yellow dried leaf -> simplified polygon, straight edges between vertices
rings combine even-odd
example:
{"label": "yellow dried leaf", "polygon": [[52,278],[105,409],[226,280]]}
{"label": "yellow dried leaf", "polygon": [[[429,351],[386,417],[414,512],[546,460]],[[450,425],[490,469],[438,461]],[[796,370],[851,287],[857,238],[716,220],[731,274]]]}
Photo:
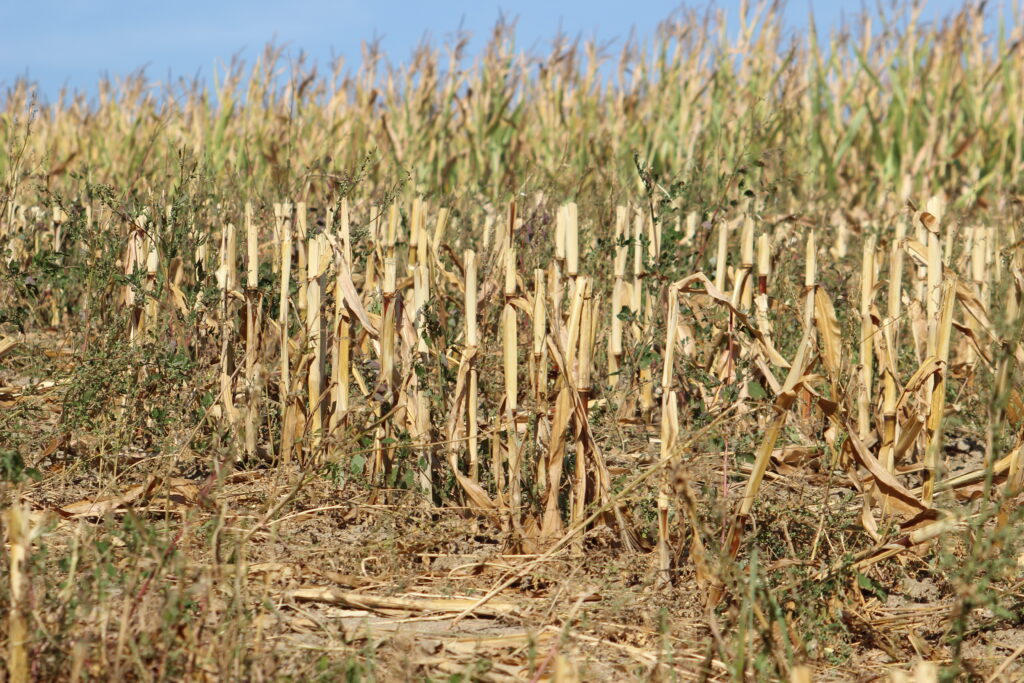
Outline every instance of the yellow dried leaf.
{"label": "yellow dried leaf", "polygon": [[819,286],[815,291],[815,321],[822,343],[822,358],[831,379],[838,380],[841,371],[842,361],[842,350],[839,324],[830,298],[823,288]]}

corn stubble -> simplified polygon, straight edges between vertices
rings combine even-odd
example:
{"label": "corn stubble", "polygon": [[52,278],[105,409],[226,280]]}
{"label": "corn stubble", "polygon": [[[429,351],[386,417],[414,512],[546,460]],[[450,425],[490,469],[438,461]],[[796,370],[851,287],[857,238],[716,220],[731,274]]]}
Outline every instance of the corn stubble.
{"label": "corn stubble", "polygon": [[[1017,200],[1024,159],[1024,57],[1014,34],[983,50],[980,14],[968,10],[936,29],[910,21],[847,46],[842,35],[781,51],[779,16],[745,17],[727,60],[719,56],[726,34],[688,17],[666,24],[653,47],[628,46],[609,80],[601,80],[596,51],[567,46],[534,72],[500,28],[484,55],[468,70],[439,70],[440,54],[424,49],[409,66],[383,73],[373,54],[356,70],[326,80],[309,71],[282,85],[273,79],[273,51],[249,75],[234,66],[213,99],[195,86],[176,97],[155,98],[140,79],[102,84],[97,102],[63,98],[25,127],[32,89],[22,81],[7,92],[0,132],[4,263],[26,273],[43,253],[89,265],[97,235],[120,244],[119,271],[104,287],[25,292],[4,280],[8,298],[22,297],[30,313],[20,327],[2,326],[4,352],[31,335],[69,334],[80,347],[124,310],[123,339],[134,347],[182,339],[186,355],[215,361],[216,377],[198,429],[236,436],[235,465],[312,472],[336,467],[365,488],[367,505],[392,506],[413,497],[426,510],[458,509],[475,527],[502,533],[508,550],[544,558],[562,552],[584,555],[604,530],[620,553],[651,553],[651,575],[662,586],[695,581],[708,608],[739,599],[730,573],[750,558],[750,526],[768,489],[813,470],[854,491],[866,546],[844,561],[821,562],[819,538],[806,558],[819,581],[927,549],[972,520],[956,497],[1012,501],[1021,489],[1021,445],[1012,433],[1024,416],[1014,378],[1024,350],[1016,324],[1024,283]],[[17,503],[5,513],[10,552],[9,673],[24,680],[26,522]],[[975,397],[990,456],[974,471],[951,477],[943,468],[945,433],[970,393],[990,384],[993,397]],[[183,209],[163,170],[201,163],[206,200]],[[740,424],[755,436],[745,463],[728,444]],[[708,439],[718,434],[727,445],[707,476]],[[621,466],[625,445],[657,456]],[[638,490],[653,492],[653,517],[643,518]],[[715,488],[721,513],[712,529],[707,490]],[[118,419],[133,409],[123,394],[111,406]],[[189,235],[193,251],[182,252],[172,234]],[[74,243],[65,236],[72,227],[94,240]],[[482,612],[493,591],[462,613]],[[215,303],[194,294],[213,285]],[[781,663],[777,675],[806,674]]]}

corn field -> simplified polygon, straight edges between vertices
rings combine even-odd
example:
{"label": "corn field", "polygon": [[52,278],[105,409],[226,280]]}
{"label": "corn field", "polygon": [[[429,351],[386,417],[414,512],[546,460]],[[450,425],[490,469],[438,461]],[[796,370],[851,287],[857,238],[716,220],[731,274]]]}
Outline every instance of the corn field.
{"label": "corn field", "polygon": [[7,680],[51,679],[596,680],[1016,680],[1024,671],[1021,520],[1024,320],[1024,57],[1019,8],[991,31],[980,5],[927,25],[916,8],[827,35],[787,33],[773,4],[744,9],[732,35],[722,15],[675,14],[648,43],[631,41],[615,56],[595,44],[560,39],[546,56],[520,52],[511,26],[500,24],[474,61],[463,38],[394,66],[370,44],[357,65],[313,65],[270,46],[255,64],[236,62],[212,85],[189,80],[157,86],[139,74],[43,103],[25,80],[9,87],[0,108],[0,485],[5,535],[2,639]]}

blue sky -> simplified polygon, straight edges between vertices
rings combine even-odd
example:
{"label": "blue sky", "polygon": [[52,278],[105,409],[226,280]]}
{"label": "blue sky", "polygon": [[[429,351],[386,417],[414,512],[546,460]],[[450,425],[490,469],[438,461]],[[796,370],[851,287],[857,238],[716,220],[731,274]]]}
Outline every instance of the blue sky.
{"label": "blue sky", "polygon": [[[123,76],[145,65],[149,79],[160,82],[183,76],[209,78],[236,54],[251,62],[271,39],[295,52],[301,49],[323,66],[342,54],[350,68],[358,64],[361,42],[378,37],[390,61],[403,62],[425,35],[440,44],[461,26],[473,35],[470,51],[483,44],[500,13],[517,20],[517,41],[520,47],[545,52],[559,27],[570,36],[594,37],[618,47],[633,28],[641,38],[651,35],[658,23],[681,5],[657,0],[526,0],[515,1],[471,0],[396,1],[392,0],[290,0],[238,2],[234,0],[172,0],[167,3],[141,0],[0,0],[0,93],[22,75],[38,82],[43,99],[52,100],[64,85],[91,93],[100,75]],[[820,31],[859,14],[865,3],[800,0],[788,3],[784,16],[794,31],[805,31],[809,7],[813,8]],[[951,0],[932,0],[926,7],[925,18],[940,17],[962,4]],[[720,7],[736,17],[739,0],[687,3],[692,8]],[[867,0],[866,5],[874,8],[876,0]]]}

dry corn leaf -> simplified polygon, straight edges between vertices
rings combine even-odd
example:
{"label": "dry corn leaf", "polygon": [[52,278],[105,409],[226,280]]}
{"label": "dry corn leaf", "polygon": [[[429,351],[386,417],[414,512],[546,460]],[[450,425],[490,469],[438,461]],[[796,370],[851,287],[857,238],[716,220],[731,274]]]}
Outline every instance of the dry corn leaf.
{"label": "dry corn leaf", "polygon": [[560,496],[560,487],[565,450],[566,435],[570,418],[572,414],[571,403],[567,388],[563,386],[556,400],[554,416],[551,425],[551,435],[548,442],[547,457],[548,486],[545,495],[545,510],[541,533],[543,537],[553,537],[561,533],[563,527],[559,500]]}
{"label": "dry corn leaf", "polygon": [[171,294],[173,302],[178,311],[184,315],[188,315],[188,307],[186,302],[186,298],[182,290],[174,283],[170,282],[168,284]]}
{"label": "dry corn leaf", "polygon": [[988,363],[992,364],[991,347],[988,343],[982,343],[974,329],[971,328],[959,322],[953,321],[952,326],[966,337],[971,345],[980,357]]}
{"label": "dry corn leaf", "polygon": [[939,222],[936,216],[926,211],[922,211],[917,217],[919,222],[931,233],[938,234],[939,228]]}
{"label": "dry corn leaf", "polygon": [[956,296],[962,307],[973,317],[980,327],[993,342],[998,340],[992,328],[992,324],[987,314],[986,309],[973,285],[969,282],[962,278],[956,278]]}
{"label": "dry corn leaf", "polygon": [[855,425],[850,424],[847,419],[840,422],[846,431],[852,454],[861,466],[865,467],[873,476],[881,494],[891,497],[889,501],[905,513],[918,514],[931,509],[919,500],[909,491],[872,455],[867,450],[857,435]]}
{"label": "dry corn leaf", "polygon": [[918,435],[924,426],[925,422],[921,416],[915,414],[902,424],[899,437],[894,447],[893,462],[898,463],[902,461],[905,455],[915,443]]}
{"label": "dry corn leaf", "polygon": [[910,238],[906,238],[900,243],[904,250],[908,253],[918,266],[927,267],[928,262],[926,245],[915,239]]}
{"label": "dry corn leaf", "polygon": [[479,484],[463,474],[458,467],[456,447],[461,442],[459,437],[462,433],[461,424],[466,411],[466,403],[468,398],[469,374],[476,351],[474,348],[466,348],[459,369],[447,427],[447,432],[449,444],[448,453],[448,461],[453,474],[460,486],[475,506],[485,513],[491,514],[496,510],[496,506],[487,493]]}
{"label": "dry corn leaf", "polygon": [[830,298],[824,288],[817,286],[814,293],[815,321],[822,343],[822,359],[830,377],[834,381],[839,379],[842,368],[842,348],[840,327]]}
{"label": "dry corn leaf", "polygon": [[[731,311],[736,322],[747,330],[758,342],[758,348],[775,367],[790,368],[789,363],[778,352],[756,325],[751,323],[747,316],[736,308],[728,297],[721,292],[704,273],[695,273],[672,284],[680,293],[699,294],[707,295]],[[692,289],[688,286],[695,282],[703,283],[704,289]]]}
{"label": "dry corn leaf", "polygon": [[878,526],[871,509],[870,489],[862,495],[861,516],[861,522],[862,526],[869,536],[876,542],[882,540],[878,530]]}
{"label": "dry corn leaf", "polygon": [[517,604],[505,601],[489,601],[483,605],[477,605],[478,599],[466,597],[421,597],[381,596],[342,590],[331,587],[313,587],[293,590],[285,594],[288,598],[299,601],[320,602],[373,611],[384,610],[398,610],[414,612],[447,613],[458,613],[475,606],[473,613],[478,615],[494,617],[515,615],[521,611]]}
{"label": "dry corn leaf", "polygon": [[129,505],[135,501],[149,497],[160,481],[159,477],[150,477],[146,483],[130,487],[123,494],[100,497],[78,501],[55,509],[57,513],[63,517],[71,519],[80,518],[97,518],[102,517],[109,512]]}
{"label": "dry corn leaf", "polygon": [[379,333],[376,326],[372,323],[352,280],[352,275],[350,267],[344,256],[339,254],[337,274],[338,282],[346,305],[349,309],[359,320],[365,330],[375,339],[379,339]]}
{"label": "dry corn leaf", "polygon": [[460,637],[454,640],[444,642],[444,650],[451,653],[464,654],[472,654],[481,650],[487,650],[513,648],[529,646],[536,646],[550,641],[557,634],[552,631],[541,631],[540,633],[526,632],[488,636],[478,636]]}
{"label": "dry corn leaf", "polygon": [[2,358],[15,348],[20,343],[12,337],[4,337],[0,339],[0,358]]}
{"label": "dry corn leaf", "polygon": [[908,399],[915,395],[924,385],[927,379],[933,375],[941,371],[943,367],[942,361],[936,356],[929,356],[923,360],[920,366],[906,383],[902,392],[897,402],[897,412],[903,408]]}
{"label": "dry corn leaf", "polygon": [[1024,418],[1024,400],[1019,390],[1015,388],[1010,390],[1006,409],[1006,418],[1014,426],[1018,425]]}

